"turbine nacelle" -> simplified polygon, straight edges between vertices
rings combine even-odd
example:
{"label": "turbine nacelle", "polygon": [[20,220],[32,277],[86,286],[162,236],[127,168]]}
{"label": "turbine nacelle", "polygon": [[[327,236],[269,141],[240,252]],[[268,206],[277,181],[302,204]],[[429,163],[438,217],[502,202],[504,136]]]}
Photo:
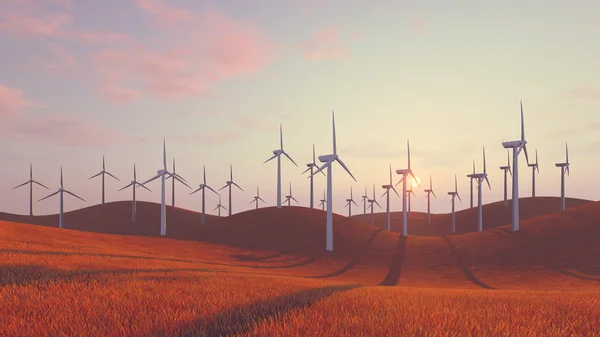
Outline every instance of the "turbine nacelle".
{"label": "turbine nacelle", "polygon": [[338,158],[339,157],[335,154],[329,154],[327,155],[322,155],[318,157],[319,161],[325,163],[332,161]]}
{"label": "turbine nacelle", "polygon": [[271,151],[273,152],[273,154],[277,156],[282,154],[284,151],[282,149],[279,149]]}

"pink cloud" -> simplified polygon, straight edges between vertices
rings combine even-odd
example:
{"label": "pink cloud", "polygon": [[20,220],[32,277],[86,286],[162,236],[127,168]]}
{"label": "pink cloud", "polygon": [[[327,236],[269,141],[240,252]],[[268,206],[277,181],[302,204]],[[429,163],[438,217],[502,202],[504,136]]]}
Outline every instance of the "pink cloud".
{"label": "pink cloud", "polygon": [[0,30],[16,37],[47,36],[55,36],[59,34],[61,27],[70,22],[70,16],[65,13],[59,13],[47,14],[36,16],[29,15],[17,12],[5,12],[4,14],[0,14]]}
{"label": "pink cloud", "polygon": [[571,91],[572,96],[574,96],[577,98],[588,99],[597,100],[595,99],[600,99],[600,90],[593,89],[589,84],[585,84],[576,88]]}
{"label": "pink cloud", "polygon": [[346,57],[349,53],[347,48],[344,46],[337,29],[333,27],[323,29],[316,32],[311,40],[303,42],[302,46],[305,57],[311,60],[318,60],[337,59]]}
{"label": "pink cloud", "polygon": [[23,92],[17,89],[4,86],[0,83],[0,116],[9,115],[22,110],[28,107],[32,106],[36,106],[36,104],[28,100],[23,97]]}

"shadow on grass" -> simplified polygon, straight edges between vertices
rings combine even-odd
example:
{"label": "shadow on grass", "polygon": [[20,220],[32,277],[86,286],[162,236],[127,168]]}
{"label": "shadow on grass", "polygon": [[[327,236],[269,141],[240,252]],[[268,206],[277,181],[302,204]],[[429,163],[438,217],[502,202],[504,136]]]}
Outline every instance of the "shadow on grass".
{"label": "shadow on grass", "polygon": [[400,279],[404,261],[406,247],[407,237],[400,235],[395,250],[390,267],[388,273],[383,281],[378,285],[385,286],[396,286]]}
{"label": "shadow on grass", "polygon": [[266,260],[278,257],[284,254],[282,253],[275,253],[277,254],[273,254],[265,256],[259,257],[261,256],[257,256],[250,254],[234,254],[228,255],[231,257],[236,259],[240,261],[249,262],[257,262]]}
{"label": "shadow on grass", "polygon": [[463,259],[460,253],[449,238],[445,235],[443,238],[449,247],[458,265],[462,272],[466,277],[469,281],[482,288],[491,290],[495,290],[497,289],[486,284],[477,278],[468,268],[468,266]]}
{"label": "shadow on grass", "polygon": [[242,335],[251,332],[254,327],[264,321],[272,319],[280,319],[287,313],[296,309],[305,309],[309,308],[317,302],[337,293],[349,291],[360,287],[360,285],[340,285],[306,290],[257,302],[222,312],[210,318],[200,318],[174,330],[164,331],[153,331],[149,335],[162,336],[170,335],[193,336],[232,336]]}
{"label": "shadow on grass", "polygon": [[319,276],[314,276],[314,278],[326,278],[331,277],[338,276],[350,270],[357,264],[360,259],[371,245],[376,236],[384,229],[378,229],[371,235],[360,250],[353,257],[346,266],[341,269],[325,275]]}

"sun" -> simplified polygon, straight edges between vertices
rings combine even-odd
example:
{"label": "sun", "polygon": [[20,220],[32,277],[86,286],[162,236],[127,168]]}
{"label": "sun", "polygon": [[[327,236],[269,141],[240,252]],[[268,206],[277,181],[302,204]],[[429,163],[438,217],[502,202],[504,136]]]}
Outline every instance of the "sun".
{"label": "sun", "polygon": [[[419,187],[420,183],[421,183],[421,179],[417,176],[415,176],[415,178],[409,177],[409,181],[411,189],[415,189],[415,188]],[[416,182],[415,180],[416,179]]]}

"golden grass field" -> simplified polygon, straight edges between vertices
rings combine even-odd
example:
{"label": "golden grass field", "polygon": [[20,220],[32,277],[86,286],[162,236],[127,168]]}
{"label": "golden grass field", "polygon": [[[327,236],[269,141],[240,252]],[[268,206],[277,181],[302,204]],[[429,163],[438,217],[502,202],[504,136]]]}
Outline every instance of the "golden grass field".
{"label": "golden grass field", "polygon": [[[397,336],[600,336],[600,203],[590,202],[561,211],[533,217],[521,223],[521,231],[512,233],[509,225],[501,225],[483,232],[444,236],[409,236],[405,238],[354,218],[334,216],[334,253],[324,253],[324,212],[297,207],[267,208],[240,213],[229,218],[213,219],[204,227],[184,216],[168,218],[176,229],[168,238],[98,233],[117,230],[113,224],[92,228],[96,233],[3,221],[0,224],[0,336]],[[103,222],[94,217],[85,225],[83,212],[77,222],[77,226],[102,226]],[[67,227],[75,218],[66,214]],[[197,213],[188,212],[188,218],[197,217]]]}

